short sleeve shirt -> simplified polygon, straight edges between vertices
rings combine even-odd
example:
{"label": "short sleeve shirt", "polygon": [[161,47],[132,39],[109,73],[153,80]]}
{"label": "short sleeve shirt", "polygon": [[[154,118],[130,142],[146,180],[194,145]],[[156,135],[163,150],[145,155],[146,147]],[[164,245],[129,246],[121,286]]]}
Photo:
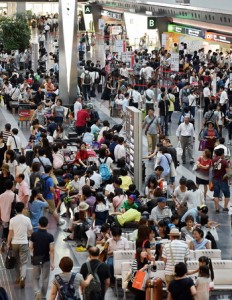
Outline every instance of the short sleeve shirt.
{"label": "short sleeve shirt", "polygon": [[[152,118],[148,115],[147,115],[144,120],[144,122],[147,126],[151,123],[147,132],[149,133],[147,134],[157,134],[157,126],[159,123],[158,117],[156,116],[153,117],[155,118],[154,121],[152,116]],[[152,119],[153,121],[151,124]]]}
{"label": "short sleeve shirt", "polygon": [[194,286],[194,282],[193,282],[192,278],[187,277],[180,280],[174,280],[169,284],[169,288],[168,289],[172,296],[172,299],[175,300],[183,299],[188,300],[192,300],[193,298],[193,297],[190,290],[191,287]]}
{"label": "short sleeve shirt", "polygon": [[[81,284],[81,283],[83,280],[83,276],[80,274],[78,273],[77,272],[75,277],[73,286],[74,286],[76,292],[75,295],[77,299],[80,298],[79,292],[79,288]],[[63,281],[67,283],[68,283],[71,277],[72,273],[62,273],[60,274],[59,274]],[[55,279],[57,278],[54,278],[53,283],[57,288],[58,291],[60,287],[60,286],[57,280]]]}
{"label": "short sleeve shirt", "polygon": [[[213,173],[213,179],[222,181],[223,180],[223,176],[226,174],[226,170],[229,166],[228,167],[228,162],[224,159],[222,159],[217,157],[212,159]],[[227,180],[228,179],[224,180],[227,181]]]}
{"label": "short sleeve shirt", "polygon": [[52,187],[54,187],[54,183],[52,178],[51,177],[46,175],[42,175],[42,178],[50,177],[47,179],[46,180],[46,190],[44,194],[46,200],[52,200],[54,198],[53,195],[53,194],[50,189]]}
{"label": "short sleeve shirt", "polygon": [[50,259],[50,244],[53,243],[54,243],[54,239],[53,235],[47,232],[47,230],[45,230],[39,229],[37,232],[33,232],[31,236],[31,240],[33,243],[33,255],[35,256],[39,256],[43,255],[44,257],[44,261],[49,261]]}

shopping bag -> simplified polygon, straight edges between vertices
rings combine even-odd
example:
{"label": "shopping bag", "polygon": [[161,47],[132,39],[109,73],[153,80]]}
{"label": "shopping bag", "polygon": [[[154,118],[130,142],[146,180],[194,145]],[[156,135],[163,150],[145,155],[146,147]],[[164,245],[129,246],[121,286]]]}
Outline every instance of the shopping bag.
{"label": "shopping bag", "polygon": [[182,156],[183,152],[183,150],[181,146],[181,142],[179,141],[176,148],[177,156]]}
{"label": "shopping bag", "polygon": [[214,189],[213,182],[211,180],[209,183],[209,189],[210,191],[214,191]]}
{"label": "shopping bag", "polygon": [[210,232],[213,236],[215,240],[215,241],[219,241],[219,237],[217,231],[215,227],[212,227],[210,230]]}
{"label": "shopping bag", "polygon": [[132,287],[139,290],[143,290],[144,291],[146,287],[146,283],[148,278],[148,276],[147,272],[145,272],[138,270],[140,271],[137,271],[133,281]]}
{"label": "shopping bag", "polygon": [[206,143],[207,141],[203,139],[201,141],[200,139],[199,145],[199,149],[197,150],[201,151],[204,151],[206,148]]}
{"label": "shopping bag", "polygon": [[85,232],[88,239],[87,241],[86,248],[88,248],[90,246],[95,246],[96,244],[96,236],[95,232],[91,229],[89,229],[89,230]]}
{"label": "shopping bag", "polygon": [[13,255],[13,251],[10,249],[9,249],[6,256],[5,263],[5,268],[8,269],[13,269],[15,267],[16,261],[15,257]]}
{"label": "shopping bag", "polygon": [[127,289],[129,281],[131,281],[133,277],[133,273],[131,269],[130,271],[128,271],[125,275],[125,276],[122,280],[122,289],[125,290]]}

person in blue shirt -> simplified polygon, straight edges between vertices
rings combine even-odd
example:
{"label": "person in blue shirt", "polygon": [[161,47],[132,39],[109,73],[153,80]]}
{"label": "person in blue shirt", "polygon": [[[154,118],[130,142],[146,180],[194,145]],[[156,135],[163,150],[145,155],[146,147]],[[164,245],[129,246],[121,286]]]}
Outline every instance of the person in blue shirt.
{"label": "person in blue shirt", "polygon": [[48,203],[47,202],[44,198],[42,194],[40,193],[38,189],[34,188],[33,187],[31,194],[30,200],[29,201],[29,205],[30,217],[33,228],[33,232],[38,231],[39,225],[39,220],[43,215],[43,208],[48,207]]}
{"label": "person in blue shirt", "polygon": [[194,218],[194,223],[199,223],[200,219],[200,216],[205,215],[208,213],[208,207],[206,205],[202,205],[199,207],[190,209],[182,216],[181,221],[183,223],[184,223],[187,216],[190,215]]}

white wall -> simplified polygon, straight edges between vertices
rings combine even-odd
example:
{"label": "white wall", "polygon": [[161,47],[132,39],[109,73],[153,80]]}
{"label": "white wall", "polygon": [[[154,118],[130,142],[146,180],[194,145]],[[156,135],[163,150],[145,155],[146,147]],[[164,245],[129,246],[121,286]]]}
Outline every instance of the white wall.
{"label": "white wall", "polygon": [[[190,0],[190,4],[191,6],[200,7],[211,9],[216,9],[232,11],[232,1],[230,0],[212,0],[208,1],[196,0]],[[170,4],[174,4],[178,5],[180,4],[176,3],[176,0],[165,0],[161,1],[157,0],[155,1],[149,0],[149,2],[159,2],[164,4],[166,3]]]}

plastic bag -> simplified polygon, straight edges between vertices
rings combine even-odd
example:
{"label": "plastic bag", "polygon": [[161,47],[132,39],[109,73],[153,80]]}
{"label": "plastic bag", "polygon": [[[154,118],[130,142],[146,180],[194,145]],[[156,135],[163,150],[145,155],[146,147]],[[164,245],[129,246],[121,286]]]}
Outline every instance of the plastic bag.
{"label": "plastic bag", "polygon": [[215,241],[219,241],[219,237],[217,231],[215,227],[212,227],[210,230],[210,232],[213,236],[215,240]]}
{"label": "plastic bag", "polygon": [[181,142],[179,141],[176,148],[177,156],[182,156],[183,152],[183,150],[181,146]]}
{"label": "plastic bag", "polygon": [[88,248],[90,246],[95,246],[96,244],[96,236],[95,232],[91,229],[89,229],[89,230],[85,232],[88,239],[87,241],[86,248]]}

